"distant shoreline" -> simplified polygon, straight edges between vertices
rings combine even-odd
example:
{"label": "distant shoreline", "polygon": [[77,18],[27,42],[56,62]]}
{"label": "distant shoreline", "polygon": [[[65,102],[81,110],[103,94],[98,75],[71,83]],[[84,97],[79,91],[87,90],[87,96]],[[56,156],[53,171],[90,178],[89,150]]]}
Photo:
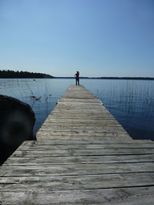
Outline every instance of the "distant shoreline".
{"label": "distant shoreline", "polygon": [[[89,79],[104,80],[109,80],[107,79],[113,80],[111,79],[116,80],[154,80],[154,77],[80,77],[80,79]],[[55,79],[74,79],[74,77],[52,77]]]}
{"label": "distant shoreline", "polygon": [[[74,79],[74,77],[56,77],[45,74],[44,75],[38,76],[35,75],[34,77],[34,75],[30,76],[12,76],[14,77],[5,76],[5,77],[0,75],[0,79],[65,79],[63,80],[68,79]],[[80,77],[80,79],[91,80],[154,80],[154,77],[99,77],[101,78],[93,77]]]}
{"label": "distant shoreline", "polygon": [[[0,70],[0,78],[16,78],[21,79],[19,78],[23,79],[25,78],[34,79],[34,78],[43,79],[47,78],[54,79],[74,79],[74,77],[58,77],[43,73],[39,73],[23,71],[4,70]],[[107,79],[112,80],[154,80],[154,77],[79,77],[82,79],[88,79],[109,80]]]}
{"label": "distant shoreline", "polygon": [[41,73],[37,73],[24,71],[20,71],[4,70],[0,70],[0,78],[53,78],[53,76],[47,74]]}

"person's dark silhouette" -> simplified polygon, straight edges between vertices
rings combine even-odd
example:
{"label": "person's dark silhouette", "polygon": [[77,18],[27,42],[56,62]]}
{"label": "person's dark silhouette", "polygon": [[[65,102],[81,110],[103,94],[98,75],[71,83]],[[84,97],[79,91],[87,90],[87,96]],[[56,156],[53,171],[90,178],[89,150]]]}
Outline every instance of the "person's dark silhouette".
{"label": "person's dark silhouette", "polygon": [[75,75],[76,85],[79,85],[79,81],[80,79],[79,74],[80,76],[79,71],[77,71]]}

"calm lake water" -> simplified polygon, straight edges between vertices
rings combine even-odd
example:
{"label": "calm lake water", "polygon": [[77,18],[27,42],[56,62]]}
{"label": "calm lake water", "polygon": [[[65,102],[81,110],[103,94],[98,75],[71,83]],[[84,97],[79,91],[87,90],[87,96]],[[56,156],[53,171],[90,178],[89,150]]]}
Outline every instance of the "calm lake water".
{"label": "calm lake water", "polygon": [[[81,84],[85,86],[89,90],[96,96],[101,99],[104,104],[108,109],[114,116],[123,126],[127,131],[133,138],[142,139],[150,139],[154,140],[154,81],[138,80],[92,80],[88,79],[86,80],[81,80]],[[74,84],[74,79],[35,79],[37,80],[29,79],[0,79],[0,94],[11,96],[19,99],[24,102],[28,103],[34,111],[36,116],[36,122],[34,132],[38,132],[37,131],[56,104],[57,100],[62,96],[70,84]],[[32,96],[36,97],[40,100],[35,100]]]}

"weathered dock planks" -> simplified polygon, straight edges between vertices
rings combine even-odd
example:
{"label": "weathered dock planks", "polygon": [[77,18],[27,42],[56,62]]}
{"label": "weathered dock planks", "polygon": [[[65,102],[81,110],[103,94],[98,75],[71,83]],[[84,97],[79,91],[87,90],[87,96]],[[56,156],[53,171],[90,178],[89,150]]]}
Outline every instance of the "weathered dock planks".
{"label": "weathered dock planks", "polygon": [[37,134],[37,141],[25,141],[4,164],[0,169],[0,204],[4,205],[19,204],[29,205],[34,204],[38,205],[41,204],[64,204],[70,205],[109,204],[113,205],[117,204],[138,205],[154,205],[154,142],[146,140],[133,140],[122,127],[108,111],[101,102],[82,86],[70,86],[63,97],[59,101],[56,107],[50,114],[40,129]]}

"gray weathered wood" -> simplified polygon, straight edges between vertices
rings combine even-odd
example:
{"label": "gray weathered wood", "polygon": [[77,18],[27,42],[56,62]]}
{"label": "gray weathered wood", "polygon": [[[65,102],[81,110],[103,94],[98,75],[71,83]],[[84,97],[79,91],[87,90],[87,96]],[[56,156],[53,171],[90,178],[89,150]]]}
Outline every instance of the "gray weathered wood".
{"label": "gray weathered wood", "polygon": [[33,204],[40,205],[48,204],[83,205],[95,204],[126,205],[154,205],[154,142],[147,140],[133,140],[124,129],[106,108],[101,101],[94,96],[82,86],[70,86],[53,111],[49,115],[37,134],[37,141],[25,141],[0,168],[0,204],[5,205],[18,204],[29,205]]}

